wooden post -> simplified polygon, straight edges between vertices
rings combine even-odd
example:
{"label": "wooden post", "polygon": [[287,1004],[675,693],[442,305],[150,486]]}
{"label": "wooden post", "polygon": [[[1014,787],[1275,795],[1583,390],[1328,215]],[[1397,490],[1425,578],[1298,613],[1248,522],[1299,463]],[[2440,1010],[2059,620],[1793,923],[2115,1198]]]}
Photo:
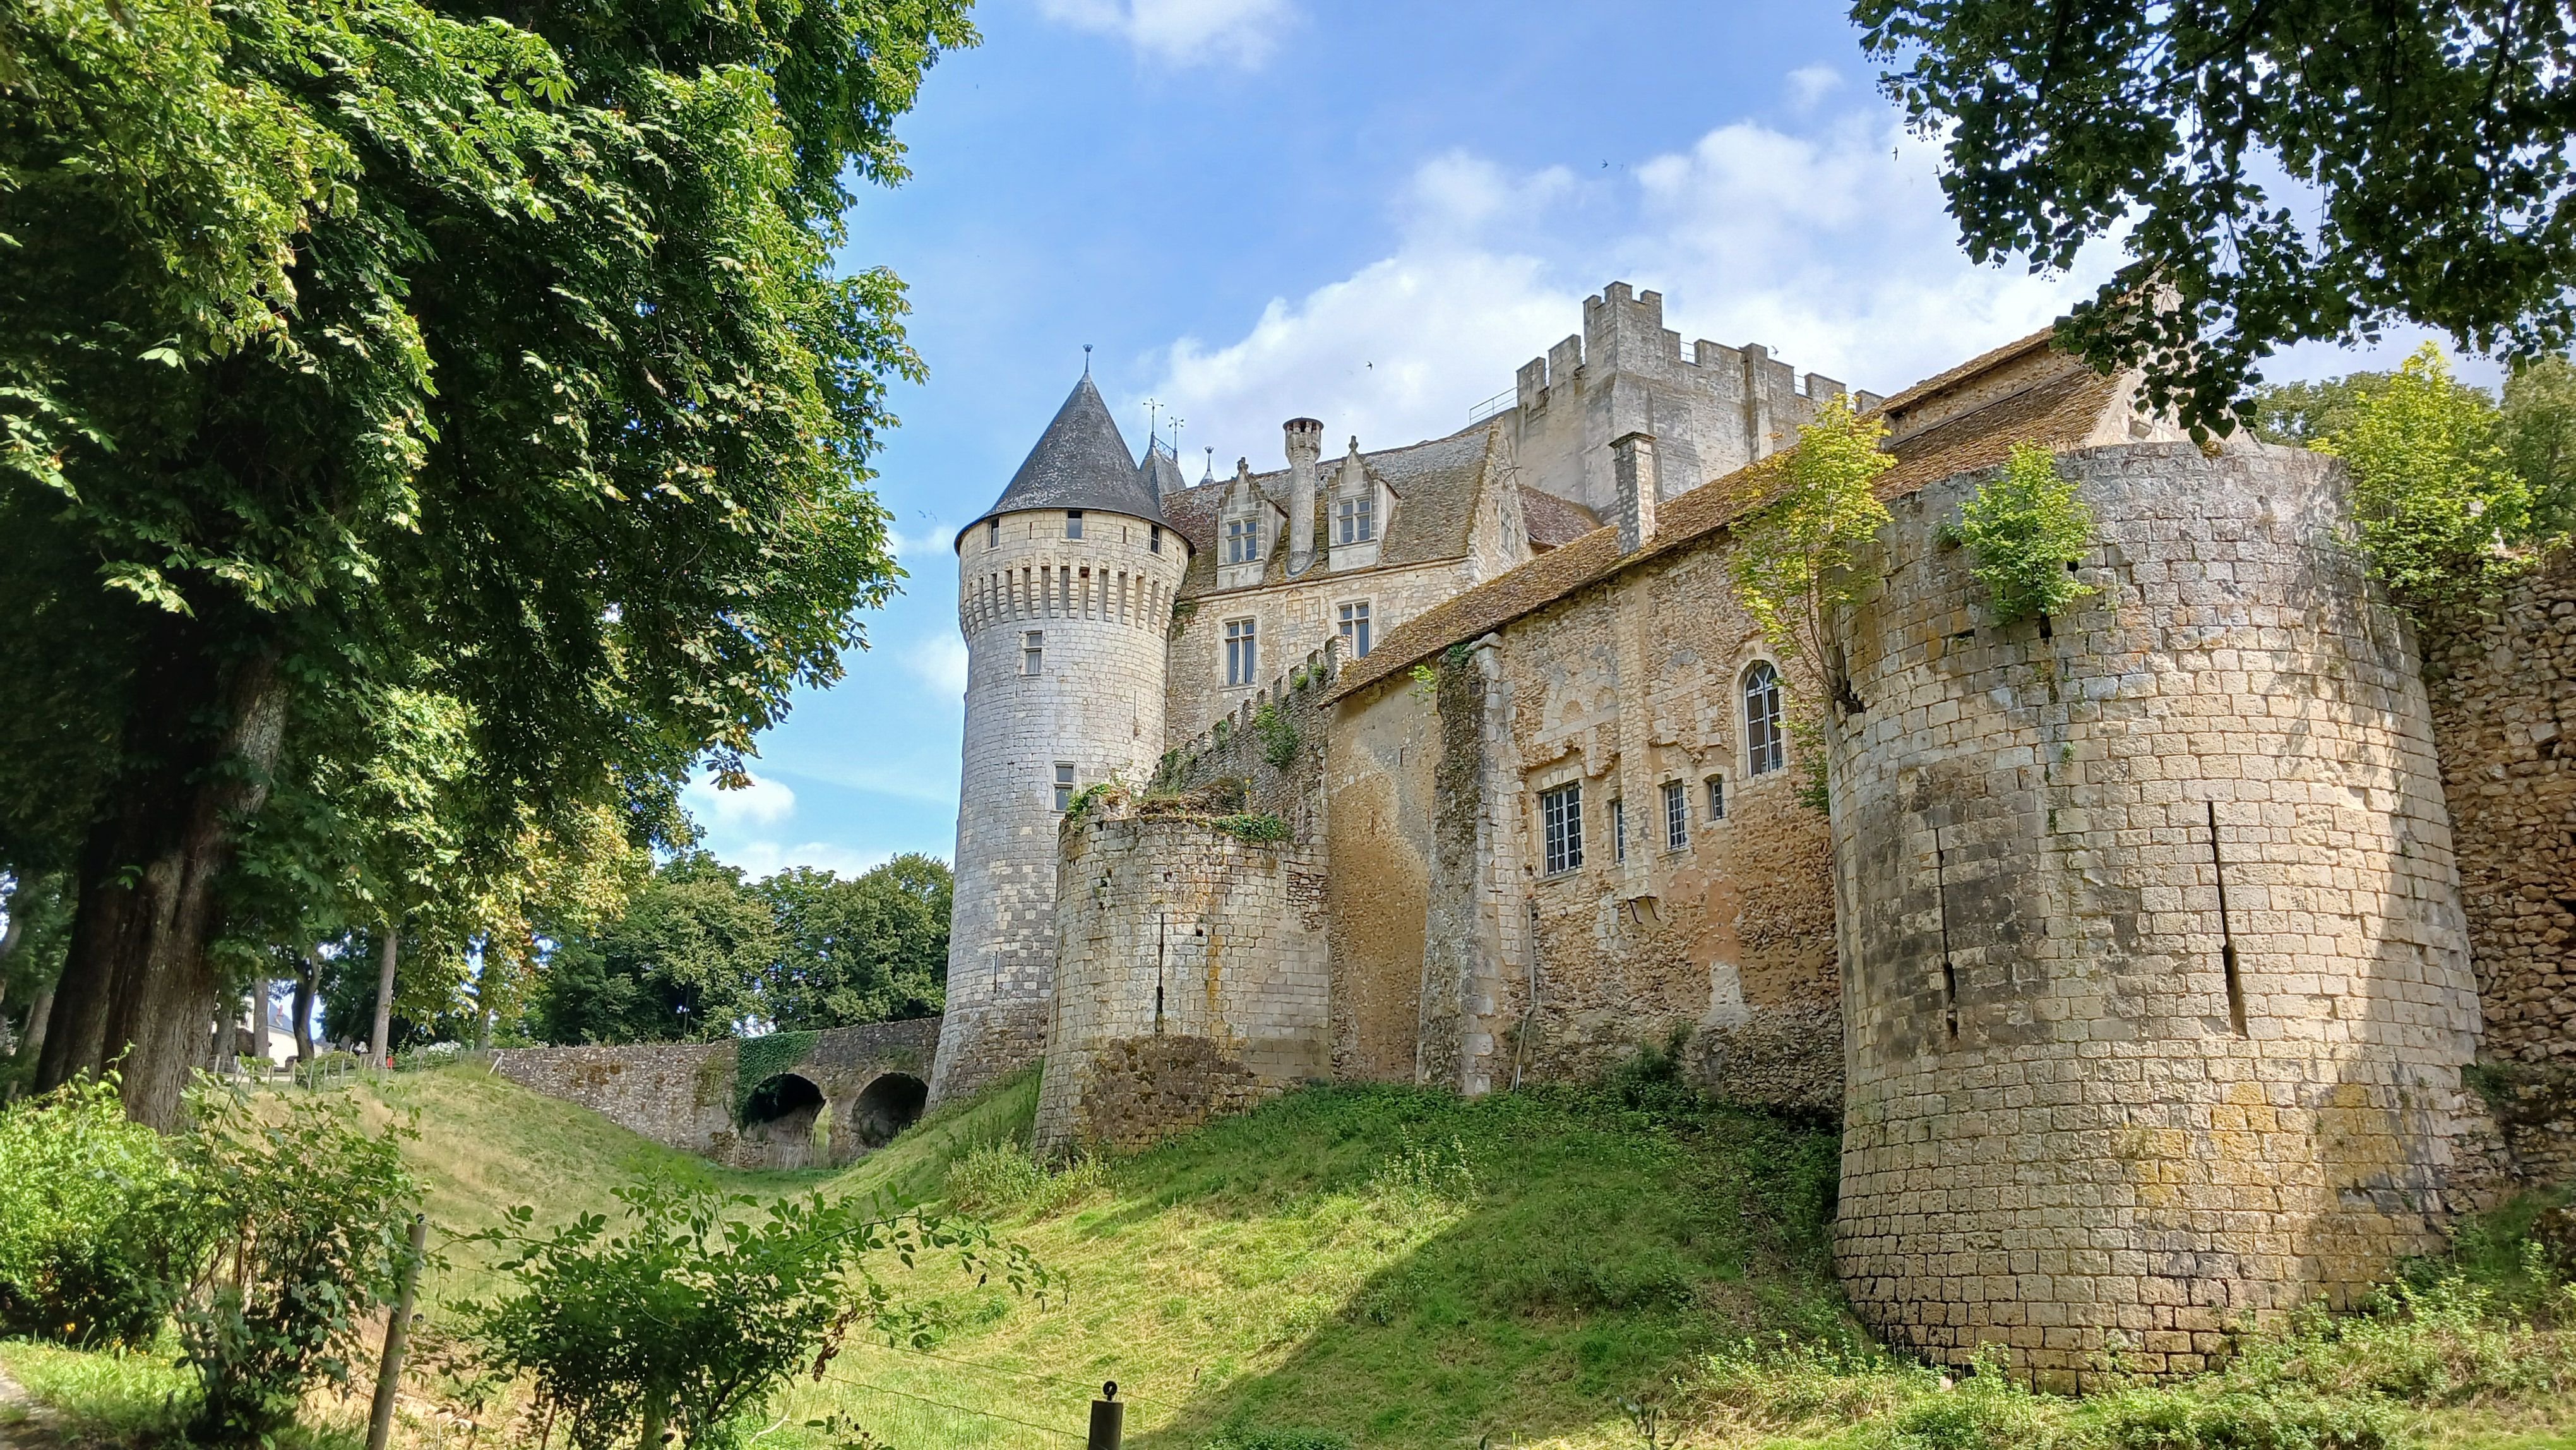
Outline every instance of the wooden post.
{"label": "wooden post", "polygon": [[386,1329],[381,1367],[373,1401],[367,1446],[369,1450],[387,1450],[410,1320],[413,1312],[417,1275],[424,1254],[426,1235],[425,1216],[416,1213],[409,1229],[408,1250],[399,1271],[397,1302]]}
{"label": "wooden post", "polygon": [[1122,1450],[1124,1403],[1116,1402],[1117,1382],[1109,1381],[1103,1385],[1103,1397],[1092,1402],[1087,1450]]}

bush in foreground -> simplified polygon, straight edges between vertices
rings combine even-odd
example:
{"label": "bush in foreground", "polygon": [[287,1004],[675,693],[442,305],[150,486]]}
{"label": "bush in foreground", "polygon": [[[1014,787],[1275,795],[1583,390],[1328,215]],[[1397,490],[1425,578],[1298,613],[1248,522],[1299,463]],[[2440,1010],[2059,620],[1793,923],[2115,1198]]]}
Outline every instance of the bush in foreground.
{"label": "bush in foreground", "polygon": [[0,1332],[43,1338],[82,1347],[142,1346],[151,1342],[165,1320],[192,1256],[194,1238],[187,1181],[159,1133],[127,1119],[114,1076],[82,1080],[0,1112]]}

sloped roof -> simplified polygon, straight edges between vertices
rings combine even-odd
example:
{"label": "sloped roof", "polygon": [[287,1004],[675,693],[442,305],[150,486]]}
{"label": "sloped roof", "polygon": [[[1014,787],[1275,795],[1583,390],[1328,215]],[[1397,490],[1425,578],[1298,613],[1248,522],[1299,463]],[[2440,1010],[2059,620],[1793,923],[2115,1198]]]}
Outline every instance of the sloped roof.
{"label": "sloped roof", "polygon": [[958,537],[997,514],[1026,509],[1090,509],[1118,513],[1158,523],[1167,522],[1095,385],[1086,371],[995,503],[958,532]]}
{"label": "sloped roof", "polygon": [[1148,454],[1140,469],[1140,482],[1158,501],[1184,491],[1189,487],[1172,455],[1149,440]]}
{"label": "sloped roof", "polygon": [[1599,521],[1589,508],[1528,485],[1520,485],[1520,495],[1526,536],[1533,549],[1541,551],[1561,546],[1599,527]]}
{"label": "sloped roof", "polygon": [[[1631,566],[1693,545],[1727,527],[1740,513],[1733,496],[1748,467],[1659,503],[1656,535],[1633,554],[1621,555],[1615,526],[1596,529],[1402,623],[1375,643],[1369,655],[1346,666],[1329,699],[1339,699],[1406,670],[1453,645],[1482,636]],[[2121,380],[2096,373],[2069,357],[2063,365],[2018,390],[1894,443],[1895,464],[1878,479],[1874,491],[1883,499],[1898,498],[1953,475],[2003,462],[2017,443],[2034,442],[2062,449],[2091,439],[2124,391]],[[2025,359],[2050,336],[2043,331],[1897,395],[1880,408],[1923,400],[1934,391],[1973,384],[1989,370]]]}
{"label": "sloped roof", "polygon": [[[1478,488],[1491,450],[1498,446],[1491,423],[1480,422],[1447,437],[1361,455],[1365,473],[1397,496],[1391,519],[1386,521],[1378,555],[1378,568],[1462,558],[1468,553]],[[1221,479],[1163,497],[1164,520],[1193,544],[1193,559],[1180,591],[1185,597],[1210,592],[1215,586],[1217,527],[1222,500],[1233,479]],[[1259,497],[1286,511],[1290,474],[1283,469],[1250,475]],[[1265,560],[1264,585],[1286,580],[1286,550],[1282,539]],[[1342,460],[1328,457],[1318,464],[1319,491],[1328,491],[1339,475]],[[1319,557],[1329,558],[1324,522],[1319,515],[1314,533]]]}

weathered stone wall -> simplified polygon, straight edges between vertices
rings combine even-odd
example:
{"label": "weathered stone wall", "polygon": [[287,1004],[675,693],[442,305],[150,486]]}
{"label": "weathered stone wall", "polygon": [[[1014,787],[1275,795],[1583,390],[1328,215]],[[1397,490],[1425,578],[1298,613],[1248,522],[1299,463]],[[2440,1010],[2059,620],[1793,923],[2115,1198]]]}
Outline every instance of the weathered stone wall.
{"label": "weathered stone wall", "polygon": [[2543,1182],[2576,1179],[2576,550],[2560,550],[2486,606],[2458,611],[2427,629],[2425,673],[2461,875],[2463,902],[2485,1018],[2481,1077],[2522,1175]]}
{"label": "weathered stone wall", "polygon": [[[547,1047],[496,1051],[492,1071],[535,1091],[580,1104],[645,1137],[738,1168],[784,1168],[812,1166],[811,1111],[785,1125],[735,1123],[739,1042]],[[941,1028],[940,1017],[830,1029],[816,1034],[810,1049],[784,1072],[810,1082],[830,1109],[829,1161],[846,1163],[877,1145],[862,1132],[874,1115],[867,1109],[894,1088],[893,1101],[910,1105],[901,1122],[917,1114]]]}
{"label": "weathered stone wall", "polygon": [[1423,1021],[1422,1002],[1435,798],[1432,773],[1441,753],[1431,691],[1408,680],[1386,684],[1337,706],[1328,722],[1326,844],[1333,867],[1327,882],[1333,1074],[1337,1079],[1415,1082]]}
{"label": "weathered stone wall", "polygon": [[1248,842],[1201,817],[1131,816],[1122,802],[1087,816],[1063,832],[1057,985],[1037,1115],[1036,1150],[1054,1154],[1091,1141],[1133,1148],[1328,1071],[1330,1060],[1324,876],[1320,864],[1292,842]]}
{"label": "weathered stone wall", "polygon": [[[1141,784],[1164,749],[1165,649],[1170,612],[1188,559],[1188,546],[1174,530],[1161,530],[1159,553],[1146,522],[1093,510],[1080,540],[1067,539],[1062,511],[1027,511],[1001,516],[998,539],[986,528],[971,529],[960,539],[960,621],[969,649],[945,1035],[931,1081],[933,1102],[970,1092],[1040,1055],[1049,1009],[1055,941],[1056,766],[1073,765],[1077,789],[1115,778]],[[1024,651],[1031,630],[1042,635],[1039,672],[1027,674]]]}
{"label": "weathered stone wall", "polygon": [[1952,1361],[1991,1341],[2045,1380],[2084,1379],[2116,1337],[2147,1371],[2199,1368],[2233,1322],[2318,1296],[2345,1303],[2403,1254],[2436,1246],[2478,1015],[2426,702],[2409,631],[2361,577],[2336,466],[2316,455],[2243,444],[2212,460],[2188,445],[2152,444],[2065,454],[2101,538],[2080,576],[2103,590],[2061,620],[1996,626],[1943,527],[1985,473],[1956,477],[1899,502],[1844,642],[1862,712],[1840,726],[1832,783],[1850,1057],[1837,1261],[1856,1309],[1889,1338]]}
{"label": "weathered stone wall", "polygon": [[[1484,578],[1482,563],[1471,557],[1405,566],[1363,569],[1345,575],[1319,571],[1297,580],[1189,597],[1168,641],[1167,744],[1179,749],[1206,735],[1219,719],[1242,710],[1258,692],[1310,652],[1337,640],[1339,605],[1356,602],[1369,603],[1376,639]],[[1259,649],[1255,685],[1226,686],[1223,637],[1226,620],[1253,620]]]}
{"label": "weathered stone wall", "polygon": [[[1198,792],[1228,781],[1242,785],[1244,812],[1274,815],[1290,827],[1296,839],[1309,843],[1320,838],[1323,803],[1321,780],[1328,739],[1328,719],[1320,704],[1338,673],[1340,658],[1337,642],[1329,641],[1292,663],[1261,688],[1246,694],[1220,722],[1163,755],[1150,785],[1155,791]],[[1263,730],[1263,710],[1269,710],[1269,731]],[[1284,754],[1274,760],[1274,747],[1284,747]]]}
{"label": "weathered stone wall", "polygon": [[[1795,798],[1800,762],[1753,774],[1744,739],[1741,685],[1748,667],[1771,656],[1727,581],[1728,552],[1722,541],[1628,570],[1521,620],[1442,665],[1439,704],[1442,743],[1422,1029],[1427,1077],[1470,1091],[1586,1075],[1679,1032],[1695,1038],[1688,1056],[1712,1092],[1731,1100],[1828,1113],[1840,1104],[1840,1043],[1826,821]],[[1585,846],[1579,867],[1548,873],[1539,796],[1570,784],[1581,788]],[[1668,785],[1682,793],[1678,839],[1665,812]],[[1613,835],[1614,800],[1627,837],[1623,850]],[[1723,815],[1712,810],[1710,780],[1721,782]]]}

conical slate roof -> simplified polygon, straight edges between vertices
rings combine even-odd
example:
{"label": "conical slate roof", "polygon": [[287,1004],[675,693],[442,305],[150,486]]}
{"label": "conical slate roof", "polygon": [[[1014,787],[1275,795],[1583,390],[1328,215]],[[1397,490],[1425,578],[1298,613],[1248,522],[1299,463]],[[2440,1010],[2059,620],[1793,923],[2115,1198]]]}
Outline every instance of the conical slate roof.
{"label": "conical slate roof", "polygon": [[1140,470],[1140,481],[1158,501],[1183,491],[1189,486],[1172,455],[1149,442],[1148,454]]}
{"label": "conical slate roof", "polygon": [[1158,503],[1087,371],[994,504],[959,533],[959,538],[994,515],[1021,510],[1084,509],[1118,513],[1158,523],[1164,522]]}

